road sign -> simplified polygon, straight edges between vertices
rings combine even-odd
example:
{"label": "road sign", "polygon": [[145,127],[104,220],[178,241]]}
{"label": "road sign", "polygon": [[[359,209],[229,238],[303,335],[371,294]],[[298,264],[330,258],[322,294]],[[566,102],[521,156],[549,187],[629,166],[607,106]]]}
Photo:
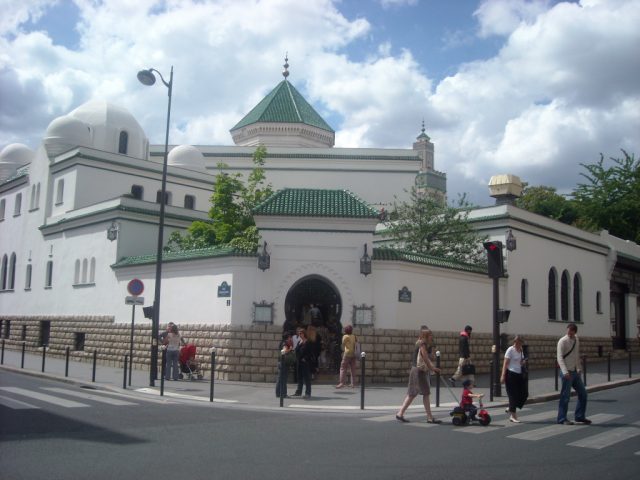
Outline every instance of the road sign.
{"label": "road sign", "polygon": [[136,278],[134,278],[128,283],[127,288],[127,289],[130,294],[134,296],[138,296],[142,294],[144,290],[144,285],[142,281]]}
{"label": "road sign", "polygon": [[126,297],[125,298],[125,304],[128,305],[144,305],[144,297],[132,296],[128,296]]}

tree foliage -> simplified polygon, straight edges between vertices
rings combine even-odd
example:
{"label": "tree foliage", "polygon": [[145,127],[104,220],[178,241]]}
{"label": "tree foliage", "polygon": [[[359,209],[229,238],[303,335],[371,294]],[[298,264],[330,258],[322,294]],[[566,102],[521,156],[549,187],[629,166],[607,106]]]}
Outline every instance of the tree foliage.
{"label": "tree foliage", "polygon": [[525,183],[522,195],[516,202],[517,206],[526,210],[569,224],[573,224],[577,220],[578,213],[574,202],[557,193],[555,187],[545,186],[530,186]]}
{"label": "tree foliage", "polygon": [[467,202],[465,194],[459,197],[455,206],[447,205],[445,201],[423,194],[414,187],[409,192],[409,201],[396,202],[392,218],[386,225],[389,231],[394,247],[429,255],[448,258],[466,263],[483,264],[485,259],[482,247],[483,239],[471,228],[468,218],[468,213],[472,206]]}
{"label": "tree foliage", "polygon": [[218,164],[219,173],[215,177],[212,194],[210,198],[211,204],[209,211],[210,222],[199,221],[193,222],[185,234],[174,232],[170,238],[167,249],[175,251],[230,244],[244,251],[256,251],[259,239],[251,211],[257,205],[273,193],[271,185],[266,183],[266,176],[263,163],[267,153],[265,146],[259,146],[254,153],[253,158],[254,166],[245,183],[241,174],[230,174],[224,170],[229,167],[224,163]]}

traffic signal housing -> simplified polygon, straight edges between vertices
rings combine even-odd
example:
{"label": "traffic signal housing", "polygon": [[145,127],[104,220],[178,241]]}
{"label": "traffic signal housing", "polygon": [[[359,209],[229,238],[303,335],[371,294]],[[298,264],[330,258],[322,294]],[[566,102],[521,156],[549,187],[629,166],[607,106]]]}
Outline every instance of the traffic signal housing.
{"label": "traffic signal housing", "polygon": [[498,241],[489,241],[483,243],[484,247],[487,252],[487,258],[488,276],[491,278],[497,278],[504,277],[504,266],[503,257],[502,242]]}
{"label": "traffic signal housing", "polygon": [[145,318],[149,319],[153,319],[154,311],[154,307],[152,306],[146,306],[148,307],[143,307],[143,313]]}

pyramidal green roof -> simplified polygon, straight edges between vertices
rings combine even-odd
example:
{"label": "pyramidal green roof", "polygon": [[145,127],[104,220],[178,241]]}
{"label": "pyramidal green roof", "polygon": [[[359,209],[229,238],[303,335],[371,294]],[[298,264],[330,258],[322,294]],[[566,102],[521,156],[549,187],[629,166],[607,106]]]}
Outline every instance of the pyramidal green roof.
{"label": "pyramidal green roof", "polygon": [[344,190],[306,189],[286,188],[275,193],[253,210],[253,215],[284,216],[329,217],[356,218],[379,218],[379,212],[372,208],[350,191]]}
{"label": "pyramidal green roof", "polygon": [[271,123],[301,123],[316,127],[331,132],[335,132],[294,87],[286,79],[281,82],[239,122],[230,130],[233,131],[251,124],[262,122]]}

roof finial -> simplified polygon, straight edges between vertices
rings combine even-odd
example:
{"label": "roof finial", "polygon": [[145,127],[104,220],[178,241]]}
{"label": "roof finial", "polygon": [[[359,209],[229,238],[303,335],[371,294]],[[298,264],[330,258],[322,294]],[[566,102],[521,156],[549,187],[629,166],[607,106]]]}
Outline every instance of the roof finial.
{"label": "roof finial", "polygon": [[284,68],[282,74],[285,79],[286,80],[289,75],[289,71],[288,70],[289,66],[288,61],[288,52],[286,52],[285,57],[285,62],[283,66]]}
{"label": "roof finial", "polygon": [[424,117],[422,120],[422,124],[421,133],[424,134],[425,132],[425,126]]}

